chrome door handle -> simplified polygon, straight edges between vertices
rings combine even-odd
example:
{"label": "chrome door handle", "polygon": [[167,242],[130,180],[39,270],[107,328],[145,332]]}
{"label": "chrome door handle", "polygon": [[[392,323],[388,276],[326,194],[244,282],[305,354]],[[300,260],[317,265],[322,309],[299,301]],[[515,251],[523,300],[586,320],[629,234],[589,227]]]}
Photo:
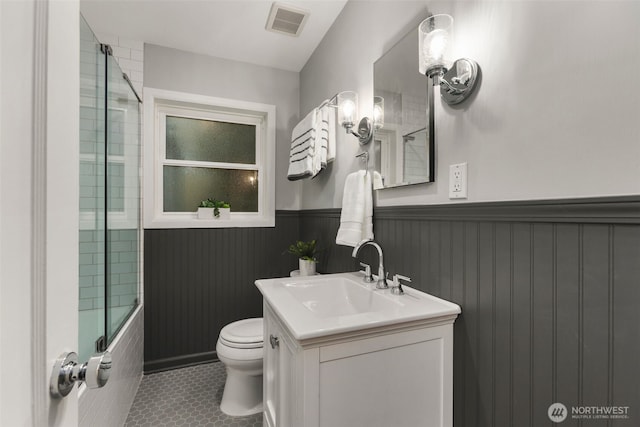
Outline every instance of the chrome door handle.
{"label": "chrome door handle", "polygon": [[110,373],[112,360],[111,354],[107,351],[92,357],[85,363],[80,366],[77,362],[78,358],[76,352],[63,353],[55,362],[50,382],[50,393],[53,397],[62,398],[68,395],[76,382],[84,382],[90,388],[98,388],[102,387],[107,383]]}
{"label": "chrome door handle", "polygon": [[270,335],[270,339],[269,337],[271,348],[274,349],[277,347],[279,347],[279,341],[278,337],[274,337],[273,335]]}

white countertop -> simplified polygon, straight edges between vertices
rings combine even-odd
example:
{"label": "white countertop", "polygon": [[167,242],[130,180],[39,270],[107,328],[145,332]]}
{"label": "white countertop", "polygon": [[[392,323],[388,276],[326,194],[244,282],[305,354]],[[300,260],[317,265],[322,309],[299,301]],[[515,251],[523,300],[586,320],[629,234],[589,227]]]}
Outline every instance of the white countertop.
{"label": "white countertop", "polygon": [[364,283],[362,274],[356,272],[300,277],[290,277],[256,280],[256,285],[266,300],[297,340],[302,340],[426,319],[454,321],[461,310],[458,305],[403,285],[405,295],[392,295],[389,289],[375,290],[373,283]]}

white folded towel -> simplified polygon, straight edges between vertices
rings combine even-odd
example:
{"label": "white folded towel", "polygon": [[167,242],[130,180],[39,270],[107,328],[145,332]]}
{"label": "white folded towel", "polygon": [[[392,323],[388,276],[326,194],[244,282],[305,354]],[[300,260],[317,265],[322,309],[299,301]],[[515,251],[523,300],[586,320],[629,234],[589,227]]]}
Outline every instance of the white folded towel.
{"label": "white folded towel", "polygon": [[328,111],[328,141],[327,158],[327,162],[332,162],[335,160],[336,152],[336,108],[327,105],[323,108]]}
{"label": "white folded towel", "polygon": [[293,181],[311,176],[314,176],[314,158],[316,155],[317,110],[314,108],[303,120],[294,127],[292,134],[292,139],[290,152],[289,165],[287,176],[289,180]]}
{"label": "white folded towel", "polygon": [[327,163],[326,159],[327,157],[328,130],[327,126],[328,122],[328,117],[326,117],[326,107],[316,108],[316,150],[313,159],[313,177],[319,174],[326,167]]}
{"label": "white folded towel", "polygon": [[327,100],[321,104],[321,107],[314,109],[293,129],[288,172],[287,176],[290,181],[316,176],[326,167],[328,162],[334,161],[336,149],[335,112]]}
{"label": "white folded towel", "polygon": [[314,177],[324,169],[326,168],[327,164],[335,159],[335,108],[330,107],[328,99],[317,109],[317,116],[316,121],[317,125],[316,138],[316,146],[317,148],[313,163],[314,165],[313,169]]}
{"label": "white folded towel", "polygon": [[324,164],[331,162],[335,159],[336,145],[336,131],[335,127],[336,117],[336,109],[330,105],[329,100],[325,100],[318,109],[319,114],[318,119],[319,130],[318,132],[319,138],[322,142],[322,145],[326,147],[326,151],[322,155]]}
{"label": "white folded towel", "polygon": [[372,218],[373,214],[372,185],[370,174],[365,169],[348,175],[345,181],[340,224],[336,239],[337,244],[355,247],[361,241],[365,239],[373,239],[373,227]]}

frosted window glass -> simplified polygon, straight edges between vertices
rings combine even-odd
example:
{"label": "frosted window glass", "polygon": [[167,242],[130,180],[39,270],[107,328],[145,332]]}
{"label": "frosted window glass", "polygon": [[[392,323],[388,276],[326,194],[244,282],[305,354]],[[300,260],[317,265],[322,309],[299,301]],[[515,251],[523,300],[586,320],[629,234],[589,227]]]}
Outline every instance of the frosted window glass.
{"label": "frosted window glass", "polygon": [[252,164],[256,163],[256,126],[252,125],[206,120],[166,116],[166,159]]}
{"label": "frosted window glass", "polygon": [[218,169],[187,167],[163,166],[163,172],[164,204],[163,208],[164,212],[195,212],[201,201],[208,198],[223,200],[230,203],[232,212],[258,212],[258,191],[257,170]]}

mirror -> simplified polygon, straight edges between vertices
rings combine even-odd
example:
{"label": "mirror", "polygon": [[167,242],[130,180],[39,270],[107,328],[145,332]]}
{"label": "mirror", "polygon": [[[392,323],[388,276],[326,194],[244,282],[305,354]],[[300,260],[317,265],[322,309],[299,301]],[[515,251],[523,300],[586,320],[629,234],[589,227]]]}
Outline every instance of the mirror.
{"label": "mirror", "polygon": [[374,63],[374,115],[382,114],[382,120],[377,121],[374,136],[373,154],[375,169],[380,175],[374,181],[374,189],[388,188],[434,181],[434,145],[433,86],[428,78],[419,73],[418,60],[418,36],[416,30],[412,30]]}

